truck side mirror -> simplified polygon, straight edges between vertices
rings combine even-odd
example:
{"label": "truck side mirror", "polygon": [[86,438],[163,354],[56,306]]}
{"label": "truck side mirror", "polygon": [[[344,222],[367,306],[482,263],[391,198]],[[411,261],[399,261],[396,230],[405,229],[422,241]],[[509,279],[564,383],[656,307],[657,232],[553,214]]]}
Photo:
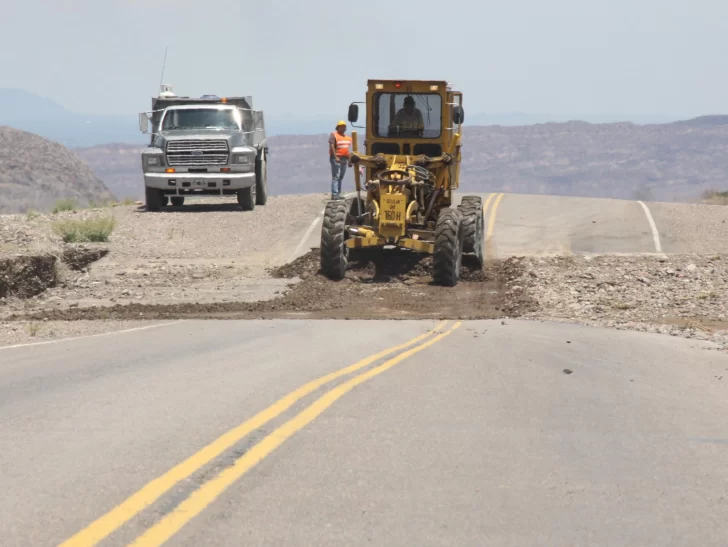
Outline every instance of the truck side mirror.
{"label": "truck side mirror", "polygon": [[453,109],[453,120],[454,124],[459,125],[463,123],[464,123],[464,111],[462,107],[463,106],[455,106]]}
{"label": "truck side mirror", "polygon": [[354,104],[350,104],[348,112],[348,122],[353,123],[357,122],[358,118],[358,105]]}
{"label": "truck side mirror", "polygon": [[146,113],[142,113],[140,114],[139,115],[139,127],[140,131],[144,134],[147,134],[148,132],[149,119]]}

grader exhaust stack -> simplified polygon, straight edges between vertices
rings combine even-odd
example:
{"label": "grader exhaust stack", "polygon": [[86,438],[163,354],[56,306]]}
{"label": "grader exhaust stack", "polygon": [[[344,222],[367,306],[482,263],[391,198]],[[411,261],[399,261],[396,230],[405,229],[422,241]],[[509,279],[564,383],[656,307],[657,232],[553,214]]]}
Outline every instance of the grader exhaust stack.
{"label": "grader exhaust stack", "polygon": [[[345,275],[351,250],[391,245],[433,255],[433,279],[437,284],[453,286],[459,281],[462,253],[473,253],[481,267],[483,263],[483,213],[481,197],[465,195],[457,208],[452,208],[452,192],[458,188],[461,153],[461,131],[464,118],[461,92],[453,91],[445,81],[411,81],[369,80],[366,98],[366,151],[359,152],[357,132],[352,133],[354,150],[350,161],[358,168],[354,169],[357,194],[356,199],[329,201],[325,209],[321,238],[321,270],[331,279],[340,279]],[[358,105],[353,103],[349,109],[349,121],[353,124],[358,121]],[[362,186],[359,166],[365,167],[366,181]]]}

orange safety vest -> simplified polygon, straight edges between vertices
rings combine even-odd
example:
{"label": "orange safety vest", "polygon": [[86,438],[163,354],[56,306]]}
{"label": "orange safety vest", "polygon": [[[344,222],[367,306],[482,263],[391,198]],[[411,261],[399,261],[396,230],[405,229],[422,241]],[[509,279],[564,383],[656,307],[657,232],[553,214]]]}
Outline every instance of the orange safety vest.
{"label": "orange safety vest", "polygon": [[349,150],[352,142],[352,138],[348,136],[344,135],[340,135],[338,132],[334,132],[333,134],[336,140],[336,155],[342,157],[349,157]]}

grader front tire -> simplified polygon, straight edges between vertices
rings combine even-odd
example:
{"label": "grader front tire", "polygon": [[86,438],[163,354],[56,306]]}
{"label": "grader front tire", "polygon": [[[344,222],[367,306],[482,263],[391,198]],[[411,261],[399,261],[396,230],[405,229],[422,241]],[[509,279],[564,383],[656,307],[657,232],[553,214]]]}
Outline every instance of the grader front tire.
{"label": "grader front tire", "polygon": [[436,284],[447,286],[455,286],[459,279],[462,259],[463,245],[462,214],[456,209],[444,209],[440,214],[436,225],[433,262],[433,279]]}
{"label": "grader front tire", "polygon": [[320,267],[325,276],[338,281],[344,277],[348,264],[348,249],[345,244],[346,238],[346,223],[348,211],[345,201],[329,201],[325,209],[321,234],[320,255]]}

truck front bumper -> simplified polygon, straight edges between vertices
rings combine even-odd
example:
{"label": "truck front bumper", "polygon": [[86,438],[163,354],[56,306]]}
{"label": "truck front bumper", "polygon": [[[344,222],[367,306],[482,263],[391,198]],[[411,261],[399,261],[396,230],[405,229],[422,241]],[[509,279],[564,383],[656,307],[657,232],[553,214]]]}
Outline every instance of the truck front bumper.
{"label": "truck front bumper", "polygon": [[253,186],[256,181],[255,172],[248,173],[144,173],[145,187],[159,189],[171,194],[204,193],[217,194],[235,191]]}

